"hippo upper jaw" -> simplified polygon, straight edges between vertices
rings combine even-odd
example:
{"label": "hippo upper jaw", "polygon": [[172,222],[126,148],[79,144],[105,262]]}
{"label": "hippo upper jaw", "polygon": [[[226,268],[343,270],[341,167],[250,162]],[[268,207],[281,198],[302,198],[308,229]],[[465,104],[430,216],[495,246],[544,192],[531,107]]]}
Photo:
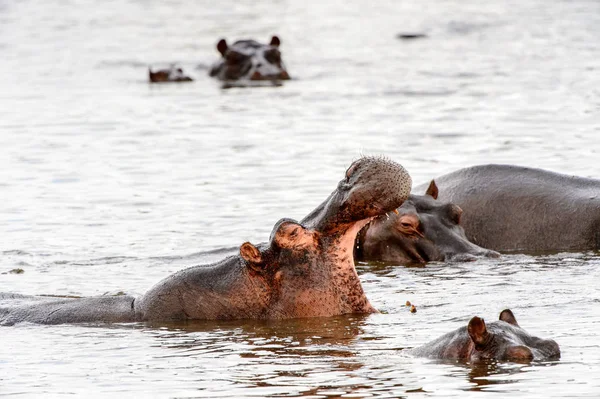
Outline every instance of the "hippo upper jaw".
{"label": "hippo upper jaw", "polygon": [[302,224],[319,232],[329,234],[336,232],[343,232],[354,226],[356,222],[363,222],[363,226],[373,218],[394,210],[402,204],[408,197],[412,184],[411,178],[402,166],[394,162],[374,157],[363,157],[353,163],[346,171],[345,178],[339,182],[337,187],[326,200],[302,220]]}

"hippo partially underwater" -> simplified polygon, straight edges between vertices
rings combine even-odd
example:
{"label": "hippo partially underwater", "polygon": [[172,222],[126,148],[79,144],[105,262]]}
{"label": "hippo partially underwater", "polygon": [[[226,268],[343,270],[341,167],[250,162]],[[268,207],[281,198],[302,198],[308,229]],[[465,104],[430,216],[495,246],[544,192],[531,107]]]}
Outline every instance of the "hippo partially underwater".
{"label": "hippo partially underwater", "polygon": [[439,201],[437,188],[432,181],[424,195],[411,194],[407,200],[398,208],[396,212],[375,218],[358,234],[354,257],[358,260],[392,262],[398,264],[420,264],[432,261],[467,261],[474,260],[480,257],[499,257],[498,253],[478,246],[468,240],[461,225],[463,210],[457,205],[452,203]]}
{"label": "hippo partially underwater", "polygon": [[241,245],[239,254],[210,265],[192,267],[178,272],[164,279],[139,298],[128,296],[108,296],[81,298],[52,298],[0,294],[0,324],[9,325],[21,322],[52,324],[86,322],[113,322],[158,321],[200,319],[278,319],[376,312],[365,295],[354,266],[353,247],[358,231],[373,218],[396,209],[408,197],[411,187],[411,178],[403,167],[395,162],[373,157],[364,157],[351,164],[344,177],[329,197],[299,223],[290,219],[282,219],[274,225],[269,242],[255,246],[247,242]]}
{"label": "hippo partially underwater", "polygon": [[511,310],[505,309],[500,313],[499,320],[486,324],[484,320],[476,316],[471,319],[468,324],[442,336],[422,346],[409,350],[408,353],[412,355],[440,359],[448,359],[472,362],[491,360],[519,362],[549,360],[560,358],[560,350],[558,344],[552,339],[542,339],[531,335],[519,326],[514,315]]}
{"label": "hippo partially underwater", "polygon": [[209,71],[209,75],[223,81],[278,81],[291,79],[281,57],[281,53],[279,49],[281,42],[277,36],[273,36],[269,44],[265,45],[253,40],[238,40],[229,46],[224,38],[217,43],[217,49],[221,55],[221,59],[214,64]]}
{"label": "hippo partially underwater", "polygon": [[156,83],[179,82],[190,82],[194,80],[183,72],[183,69],[172,64],[168,69],[162,69],[154,71],[149,67],[148,72],[149,83]]}
{"label": "hippo partially underwater", "polygon": [[[600,249],[600,180],[565,175],[539,169],[516,166],[490,164],[461,169],[435,179],[439,192],[439,200],[456,203],[465,211],[461,221],[467,238],[474,243],[483,247],[503,252],[579,251]],[[428,186],[423,184],[415,189],[415,192],[424,192]]]}

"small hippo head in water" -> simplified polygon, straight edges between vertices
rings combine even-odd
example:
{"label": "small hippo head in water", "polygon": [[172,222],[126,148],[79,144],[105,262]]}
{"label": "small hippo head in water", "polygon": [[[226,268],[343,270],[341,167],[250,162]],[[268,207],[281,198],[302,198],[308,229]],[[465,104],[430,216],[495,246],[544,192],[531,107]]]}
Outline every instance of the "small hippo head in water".
{"label": "small hippo head in water", "polygon": [[182,68],[172,65],[167,69],[161,69],[153,72],[151,68],[148,69],[149,81],[152,83],[177,82],[190,82],[194,80],[188,76],[184,74]]}
{"label": "small hippo head in water", "polygon": [[229,46],[224,38],[217,43],[217,49],[223,57],[218,62],[213,65],[210,71],[210,75],[224,81],[250,80],[253,81],[267,81],[288,80],[290,77],[284,65],[279,48],[281,41],[277,36],[273,36],[268,45],[261,44],[253,40],[240,40]]}
{"label": "small hippo head in water", "polygon": [[443,203],[437,200],[438,189],[433,180],[424,196],[411,195],[396,212],[376,218],[359,233],[357,241],[356,258],[364,260],[387,261],[401,264],[424,263],[431,261],[470,261],[482,256],[489,257],[498,257],[499,253],[482,248],[471,242],[466,238],[464,230],[460,224],[463,211],[458,205],[450,203]]}
{"label": "small hippo head in water", "polygon": [[538,338],[529,334],[518,324],[512,310],[506,309],[500,313],[499,320],[486,324],[484,320],[476,316],[469,321],[468,325],[460,328],[422,346],[408,352],[414,355],[442,359],[453,359],[473,362],[489,360],[510,361],[519,362],[536,360],[548,360],[560,358],[560,350],[558,345],[554,340]]}

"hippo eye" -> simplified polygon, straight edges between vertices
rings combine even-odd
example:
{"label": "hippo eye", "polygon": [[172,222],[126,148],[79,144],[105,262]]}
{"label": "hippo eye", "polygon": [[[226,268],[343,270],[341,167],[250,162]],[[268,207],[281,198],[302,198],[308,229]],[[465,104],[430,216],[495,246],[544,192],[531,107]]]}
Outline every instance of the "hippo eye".
{"label": "hippo eye", "polygon": [[264,56],[267,61],[272,64],[277,64],[281,62],[281,57],[280,52],[276,49],[270,49],[272,50],[265,51]]}
{"label": "hippo eye", "polygon": [[247,57],[242,54],[234,51],[228,51],[226,55],[226,60],[228,64],[236,64],[240,63]]}
{"label": "hippo eye", "polygon": [[412,227],[412,224],[409,222],[402,222],[400,223],[402,227],[407,228],[407,229]]}
{"label": "hippo eye", "polygon": [[460,224],[461,218],[463,211],[459,206],[454,204],[450,204],[449,209],[449,216],[452,221],[457,224]]}

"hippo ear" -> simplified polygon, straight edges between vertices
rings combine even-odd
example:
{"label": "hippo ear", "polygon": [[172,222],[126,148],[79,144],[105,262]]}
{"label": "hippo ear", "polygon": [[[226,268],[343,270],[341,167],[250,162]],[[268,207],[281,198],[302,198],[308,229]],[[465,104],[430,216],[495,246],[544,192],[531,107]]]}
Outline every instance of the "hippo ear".
{"label": "hippo ear", "polygon": [[279,47],[281,43],[280,38],[279,40],[278,36],[272,36],[270,44],[272,46]]}
{"label": "hippo ear", "polygon": [[262,256],[259,250],[255,246],[248,242],[246,242],[241,245],[240,250],[240,254],[244,260],[248,262],[253,268],[262,262]]}
{"label": "hippo ear", "polygon": [[475,344],[477,348],[485,345],[488,339],[489,335],[487,331],[484,319],[474,316],[470,321],[467,328],[469,335]]}
{"label": "hippo ear", "polygon": [[227,51],[228,47],[228,46],[225,39],[221,39],[217,44],[217,50],[222,54],[220,55],[225,56],[225,52]]}
{"label": "hippo ear", "polygon": [[437,199],[438,197],[439,191],[437,186],[435,182],[435,180],[432,180],[429,185],[425,194],[430,196],[434,199]]}
{"label": "hippo ear", "polygon": [[499,320],[503,321],[512,325],[519,327],[519,325],[513,313],[510,309],[505,309],[500,313]]}

